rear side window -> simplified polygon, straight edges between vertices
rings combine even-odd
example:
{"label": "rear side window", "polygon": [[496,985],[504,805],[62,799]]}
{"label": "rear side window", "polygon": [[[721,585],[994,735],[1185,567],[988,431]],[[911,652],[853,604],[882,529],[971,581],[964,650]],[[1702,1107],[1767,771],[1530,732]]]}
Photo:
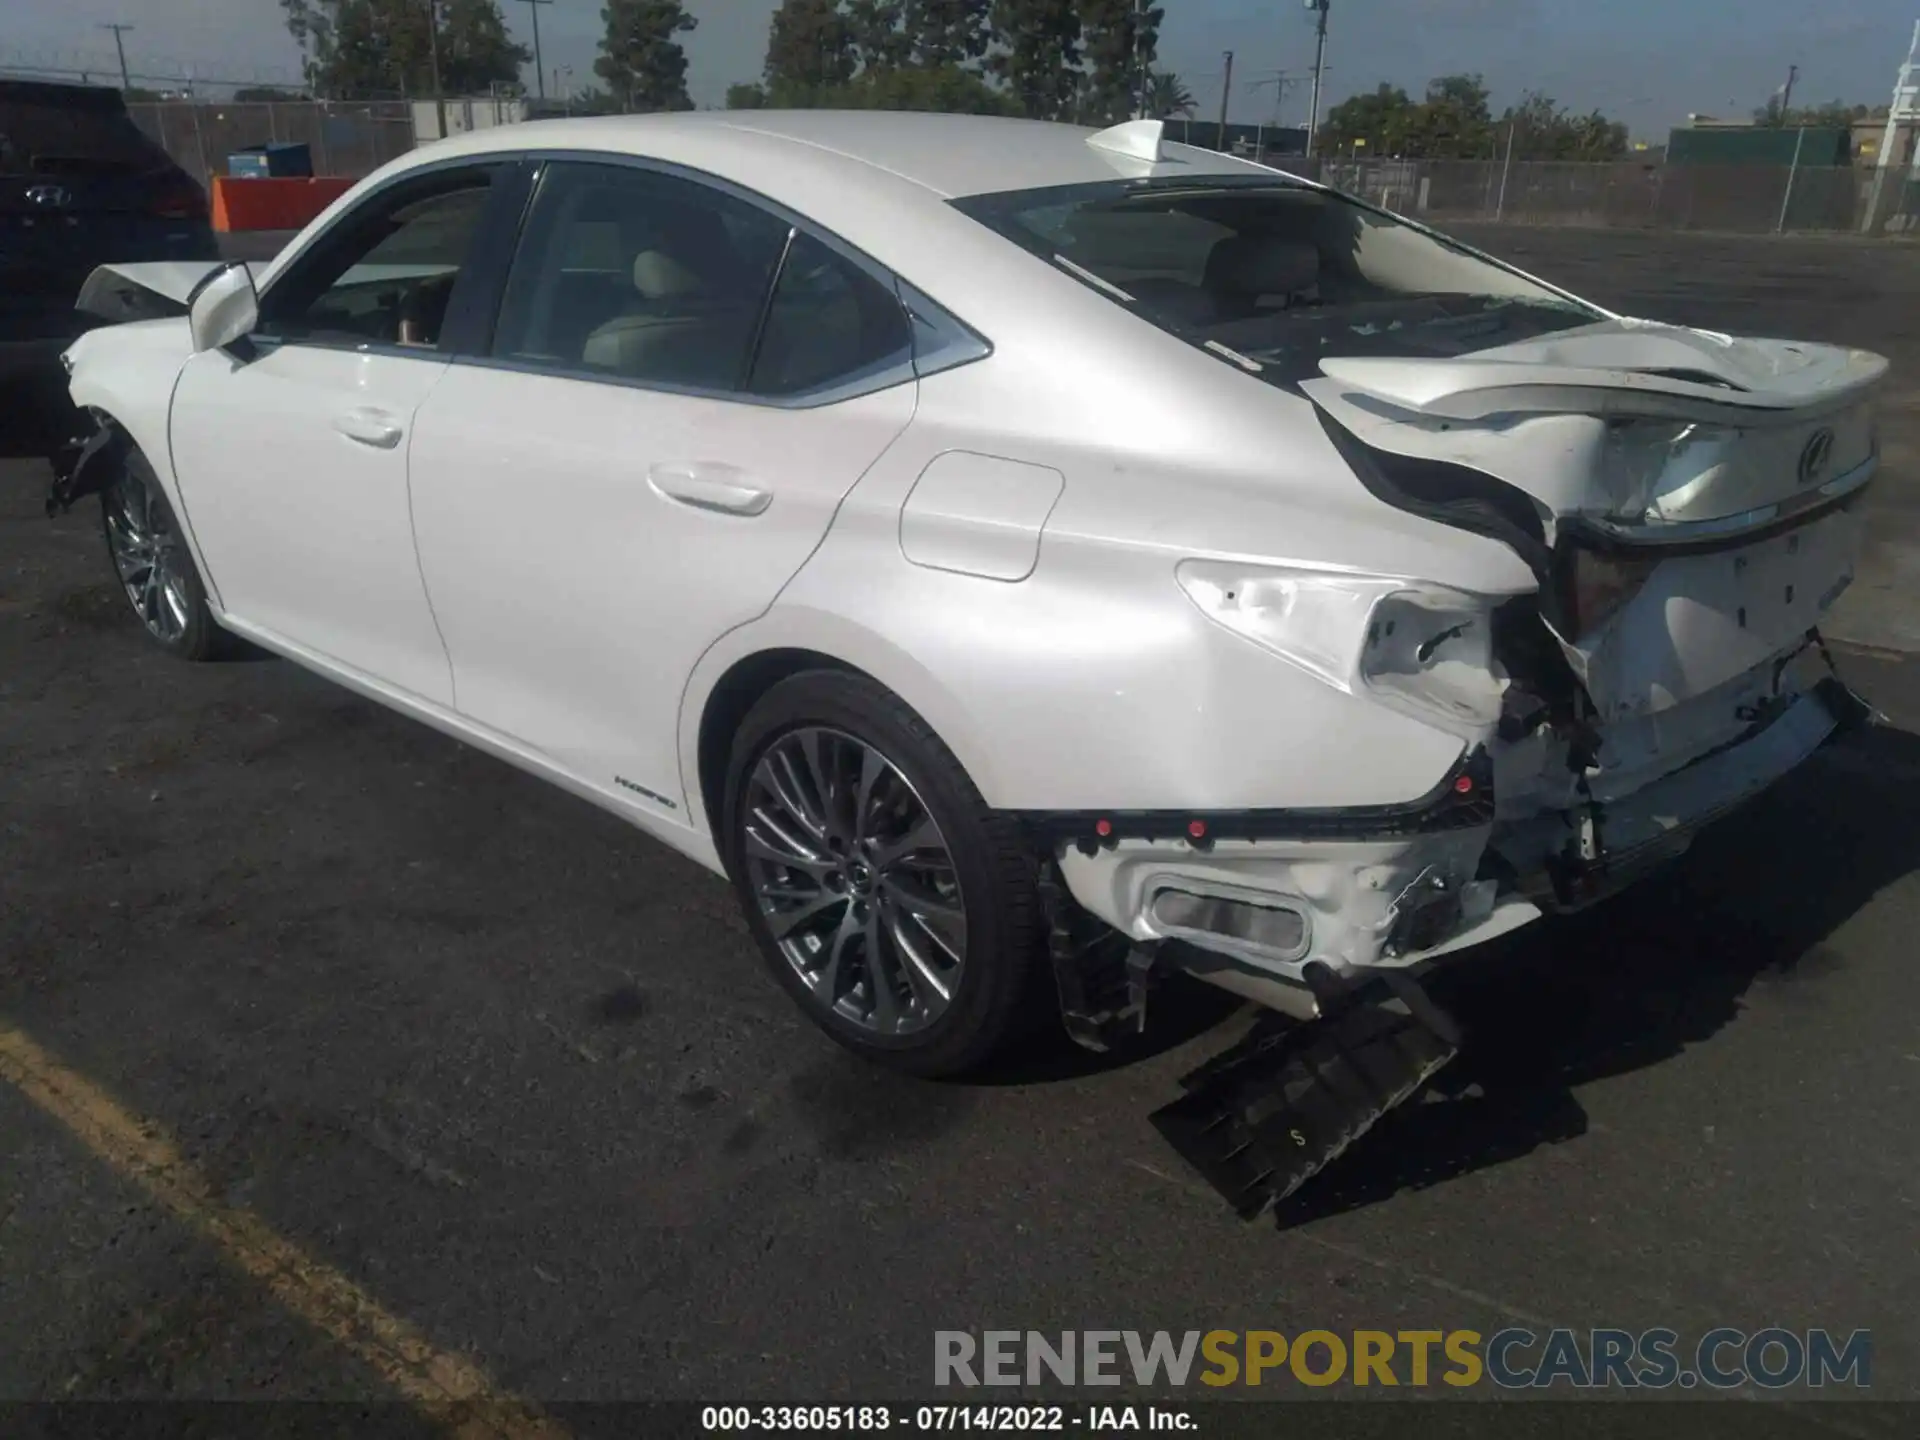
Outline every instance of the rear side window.
{"label": "rear side window", "polygon": [[909,322],[894,291],[811,235],[795,234],[770,305],[749,388],[765,396],[791,396],[857,380],[861,377],[912,362],[912,335]]}
{"label": "rear side window", "polygon": [[80,87],[0,81],[0,173],[12,177],[84,179],[140,175],[171,168],[165,153],[140,130],[128,114],[118,92]]}
{"label": "rear side window", "polygon": [[23,179],[109,179],[144,175],[173,168],[173,161],[134,123],[116,90],[91,90],[75,84],[25,84],[0,81],[0,174]]}
{"label": "rear side window", "polygon": [[682,389],[790,400],[828,391],[897,369],[911,374],[913,329],[893,286],[821,240],[747,199],[693,179],[632,166],[568,161],[549,163],[514,261],[495,332],[493,354],[503,361],[570,374]]}
{"label": "rear side window", "polygon": [[548,166],[508,281],[492,348],[497,359],[641,383],[709,390],[735,391],[748,371],[766,300],[789,235],[787,223],[734,196],[692,181],[626,166],[562,162]]}

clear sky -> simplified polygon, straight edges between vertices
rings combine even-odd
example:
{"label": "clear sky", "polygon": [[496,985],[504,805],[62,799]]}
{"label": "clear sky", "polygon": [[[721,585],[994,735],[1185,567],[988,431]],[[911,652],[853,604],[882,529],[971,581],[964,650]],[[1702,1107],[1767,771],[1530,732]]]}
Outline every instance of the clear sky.
{"label": "clear sky", "polygon": [[[1763,103],[1794,63],[1800,67],[1795,99],[1885,103],[1920,13],[1920,0],[1334,0],[1329,52],[1328,102],[1387,80],[1417,92],[1431,76],[1460,71],[1483,72],[1499,106],[1532,87],[1581,109],[1597,106],[1629,122],[1639,135],[1658,136],[1691,111],[1739,115]],[[132,69],[291,83],[298,63],[275,0],[0,0],[0,65],[114,66],[112,36],[97,26],[116,20],[135,27],[124,37]],[[1274,87],[1255,84],[1281,70],[1304,77],[1312,63],[1312,28],[1302,0],[1162,0],[1168,13],[1161,48],[1162,64],[1182,74],[1205,116],[1218,113],[1223,50],[1236,51],[1232,117],[1249,122],[1274,116]],[[718,105],[728,84],[758,76],[774,0],[687,0],[701,26],[686,39],[695,102]],[[540,10],[545,67],[572,66],[574,85],[587,79],[600,27],[600,0],[558,0]],[[1303,84],[1285,93],[1280,118],[1304,122],[1308,89]],[[505,0],[507,19],[523,42],[532,36],[526,4]]]}

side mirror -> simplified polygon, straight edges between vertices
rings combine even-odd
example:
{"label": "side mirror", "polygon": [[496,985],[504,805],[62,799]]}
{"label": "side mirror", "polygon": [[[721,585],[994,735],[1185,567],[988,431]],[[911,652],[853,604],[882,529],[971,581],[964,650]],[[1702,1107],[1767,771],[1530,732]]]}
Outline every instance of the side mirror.
{"label": "side mirror", "polygon": [[252,333],[258,321],[258,301],[250,270],[245,262],[234,261],[209,272],[193,290],[188,301],[191,342],[195,353],[230,346]]}

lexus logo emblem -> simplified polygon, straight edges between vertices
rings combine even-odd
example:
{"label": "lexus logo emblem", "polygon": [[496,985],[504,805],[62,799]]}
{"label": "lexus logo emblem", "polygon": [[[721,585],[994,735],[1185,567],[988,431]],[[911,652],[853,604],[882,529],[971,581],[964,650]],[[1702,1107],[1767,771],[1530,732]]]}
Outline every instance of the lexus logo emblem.
{"label": "lexus logo emblem", "polygon": [[64,208],[70,203],[71,195],[65,188],[57,185],[45,184],[29,187],[25,192],[25,199],[32,204],[45,208]]}
{"label": "lexus logo emblem", "polygon": [[1835,438],[1833,429],[1823,428],[1816,431],[1808,440],[1800,456],[1798,468],[1798,482],[1803,485],[1814,483],[1823,477],[1828,466]]}

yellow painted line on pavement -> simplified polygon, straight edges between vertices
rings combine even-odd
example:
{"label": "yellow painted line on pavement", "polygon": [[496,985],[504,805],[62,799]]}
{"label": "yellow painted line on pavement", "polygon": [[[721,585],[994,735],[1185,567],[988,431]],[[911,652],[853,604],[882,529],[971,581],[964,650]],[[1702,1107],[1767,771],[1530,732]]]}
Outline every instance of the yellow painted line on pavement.
{"label": "yellow painted line on pavement", "polygon": [[566,1431],[526,1401],[503,1390],[472,1360],[436,1347],[418,1328],[389,1312],[352,1281],[277,1234],[256,1214],[221,1200],[212,1184],[159,1128],[132,1115],[95,1084],[57,1060],[21,1030],[0,1023],[0,1076],[75,1136],[92,1153],[141,1186],[154,1200],[209,1238],[240,1269],[263,1285],[281,1305],[374,1368],[400,1396],[462,1440],[565,1440]]}

